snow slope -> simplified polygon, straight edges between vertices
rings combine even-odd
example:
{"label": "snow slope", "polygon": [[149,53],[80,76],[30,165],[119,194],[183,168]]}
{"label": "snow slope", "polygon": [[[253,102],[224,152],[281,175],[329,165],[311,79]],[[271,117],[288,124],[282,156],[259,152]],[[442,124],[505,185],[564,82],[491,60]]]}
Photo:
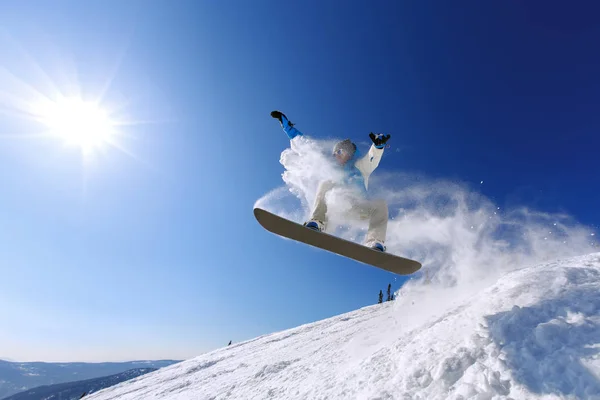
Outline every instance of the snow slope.
{"label": "snow slope", "polygon": [[600,399],[600,252],[589,255],[536,265],[511,272],[494,281],[447,288],[414,280],[403,286],[395,301],[367,307],[342,315],[229,346],[109,388],[90,396],[88,400],[131,399],[449,399],[554,399],[565,398]]}

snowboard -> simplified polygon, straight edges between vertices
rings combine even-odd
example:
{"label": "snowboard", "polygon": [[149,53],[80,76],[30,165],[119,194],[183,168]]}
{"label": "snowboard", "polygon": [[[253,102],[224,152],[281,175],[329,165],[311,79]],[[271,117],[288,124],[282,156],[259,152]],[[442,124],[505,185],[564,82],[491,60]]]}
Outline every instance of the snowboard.
{"label": "snowboard", "polygon": [[409,275],[419,270],[422,266],[419,262],[392,254],[371,249],[363,245],[337,237],[330,234],[313,230],[293,221],[286,219],[260,208],[254,208],[254,215],[258,222],[267,230],[277,235],[313,246],[339,255],[347,258],[400,275]]}

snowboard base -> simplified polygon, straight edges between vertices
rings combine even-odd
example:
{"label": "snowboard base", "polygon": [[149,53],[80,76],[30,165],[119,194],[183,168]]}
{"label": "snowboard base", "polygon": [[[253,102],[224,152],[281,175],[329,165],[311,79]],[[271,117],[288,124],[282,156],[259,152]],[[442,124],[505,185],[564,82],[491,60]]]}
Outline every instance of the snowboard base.
{"label": "snowboard base", "polygon": [[400,275],[408,275],[418,271],[421,267],[421,263],[416,261],[398,256],[392,254],[371,249],[363,245],[337,237],[328,233],[320,232],[305,227],[301,224],[291,221],[259,208],[254,208],[254,214],[256,219],[266,230],[283,237],[307,244],[371,266],[379,268]]}

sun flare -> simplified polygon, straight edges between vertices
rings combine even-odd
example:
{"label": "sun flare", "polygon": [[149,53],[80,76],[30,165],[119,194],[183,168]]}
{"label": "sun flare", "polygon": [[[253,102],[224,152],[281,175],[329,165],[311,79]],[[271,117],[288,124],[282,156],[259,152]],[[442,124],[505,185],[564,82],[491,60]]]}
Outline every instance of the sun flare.
{"label": "sun flare", "polygon": [[75,145],[80,147],[82,151],[87,152],[105,144],[110,143],[112,137],[115,133],[115,123],[111,119],[109,113],[97,104],[92,102],[87,102],[79,98],[74,97],[70,98],[62,98],[56,101],[47,101],[39,107],[36,113],[43,124],[46,125],[52,135],[60,137],[69,145]]}

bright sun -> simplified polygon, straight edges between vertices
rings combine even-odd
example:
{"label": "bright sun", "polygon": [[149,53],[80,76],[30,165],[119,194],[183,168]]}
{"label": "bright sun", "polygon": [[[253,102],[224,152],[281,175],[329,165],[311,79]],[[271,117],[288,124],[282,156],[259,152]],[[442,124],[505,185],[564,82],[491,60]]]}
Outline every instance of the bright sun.
{"label": "bright sun", "polygon": [[104,144],[110,143],[111,139],[115,132],[115,123],[111,120],[110,115],[97,104],[90,102],[86,102],[79,98],[74,97],[72,98],[62,98],[57,101],[50,101],[46,102],[39,109],[37,113],[43,123],[50,129],[50,133],[64,139],[67,144],[79,146],[83,152],[88,152]]}

